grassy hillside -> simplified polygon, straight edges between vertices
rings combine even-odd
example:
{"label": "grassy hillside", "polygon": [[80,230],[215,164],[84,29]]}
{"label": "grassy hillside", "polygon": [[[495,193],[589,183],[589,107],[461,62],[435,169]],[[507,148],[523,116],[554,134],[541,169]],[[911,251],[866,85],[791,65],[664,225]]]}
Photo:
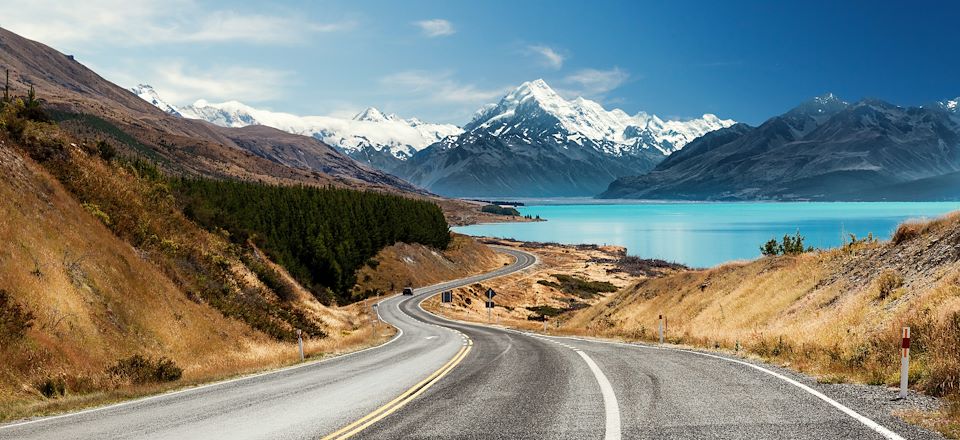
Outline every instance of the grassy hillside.
{"label": "grassy hillside", "polygon": [[[430,204],[372,193],[209,182],[203,187],[220,189],[216,197],[188,191],[189,201],[173,189],[174,182],[142,157],[125,155],[117,142],[118,133],[63,131],[36,102],[26,97],[0,104],[0,228],[0,359],[0,420],[93,404],[285,364],[295,361],[294,329],[305,329],[307,355],[335,353],[369,344],[368,303],[339,307],[325,306],[314,292],[320,284],[304,289],[289,272],[268,256],[283,249],[264,225],[278,225],[299,213],[319,216],[298,219],[299,225],[328,224],[315,208],[323,203],[308,199],[319,194],[334,194],[333,207],[321,214],[331,216],[348,207],[343,226],[380,202],[408,208]],[[384,232],[372,227],[347,235],[338,233],[335,252],[348,248],[363,250],[347,256],[362,262],[392,239],[418,239],[414,231],[433,231],[430,244],[440,245],[447,228],[437,208],[433,206],[425,218],[416,215],[377,217],[381,228],[413,234],[367,237],[364,232]],[[202,227],[182,212],[185,204],[225,215],[234,214],[224,198],[241,196],[258,208],[256,197],[270,196],[288,206],[261,212],[263,223],[230,223],[207,219]],[[250,240],[243,240],[229,230],[239,226]],[[420,229],[410,229],[404,219],[417,221]],[[344,274],[351,273],[350,260],[341,266]],[[300,234],[295,227],[284,232]]]}
{"label": "grassy hillside", "polygon": [[[752,262],[731,264],[700,271],[686,271],[664,277],[641,280],[577,315],[566,325],[567,331],[651,341],[656,337],[658,314],[667,316],[669,342],[745,352],[813,374],[826,381],[854,381],[890,385],[898,384],[900,327],[912,327],[911,385],[922,392],[955,399],[960,396],[960,214],[956,213],[931,222],[903,224],[890,242],[860,241],[838,249],[787,256],[766,257]],[[952,428],[948,423],[939,428],[957,435],[960,410],[954,404]]]}

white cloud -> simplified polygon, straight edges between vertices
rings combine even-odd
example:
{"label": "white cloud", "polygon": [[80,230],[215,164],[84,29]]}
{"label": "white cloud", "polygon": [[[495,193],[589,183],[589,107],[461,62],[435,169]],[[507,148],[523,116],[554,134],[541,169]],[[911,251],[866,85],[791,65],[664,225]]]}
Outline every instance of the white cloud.
{"label": "white cloud", "polygon": [[386,76],[381,79],[381,83],[391,89],[393,93],[405,93],[418,96],[427,101],[443,103],[461,103],[478,105],[501,96],[508,88],[482,89],[472,84],[463,84],[455,80],[452,72],[405,71]]}
{"label": "white cloud", "polygon": [[563,83],[570,87],[563,93],[571,95],[576,95],[590,97],[596,97],[601,96],[617,88],[626,82],[630,76],[627,72],[617,67],[607,70],[601,70],[588,68],[580,70],[564,78]]}
{"label": "white cloud", "polygon": [[[188,66],[180,61],[167,61],[150,66],[149,78],[140,78],[138,82],[146,82],[152,85],[165,100],[180,105],[189,104],[199,98],[215,101],[237,100],[237,101],[253,103],[277,99],[284,95],[291,74],[287,72],[253,67],[235,66],[218,67],[210,69],[200,69]],[[128,85],[135,84],[130,81]]]}
{"label": "white cloud", "polygon": [[443,19],[432,19],[428,20],[424,20],[415,22],[413,24],[421,29],[422,33],[426,36],[431,38],[435,37],[448,36],[454,34],[455,30],[451,22]]}
{"label": "white cloud", "polygon": [[541,45],[532,45],[527,47],[527,50],[531,53],[539,55],[547,66],[556,69],[561,68],[566,58],[566,57],[550,47]]}
{"label": "white cloud", "polygon": [[208,10],[201,3],[190,0],[85,0],[82,5],[55,0],[32,0],[5,10],[2,25],[24,36],[56,47],[95,43],[120,46],[137,46],[172,43],[221,42],[240,42],[260,44],[290,44],[306,40],[313,33],[342,31],[354,26],[355,22],[317,23],[292,15],[247,14],[229,10]]}

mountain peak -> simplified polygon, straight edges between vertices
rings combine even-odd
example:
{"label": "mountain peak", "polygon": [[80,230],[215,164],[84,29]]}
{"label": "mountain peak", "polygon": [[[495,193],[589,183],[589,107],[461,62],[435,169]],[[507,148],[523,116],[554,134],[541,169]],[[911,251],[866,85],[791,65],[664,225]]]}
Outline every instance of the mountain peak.
{"label": "mountain peak", "polygon": [[830,116],[848,107],[849,103],[841,99],[834,94],[830,92],[814,97],[802,103],[787,113],[787,114],[812,116],[816,118],[824,116]]}
{"label": "mountain peak", "polygon": [[141,83],[136,86],[128,89],[133,93],[144,100],[152,104],[161,110],[169,114],[177,116],[181,116],[178,110],[173,106],[163,100],[152,86],[148,84]]}
{"label": "mountain peak", "polygon": [[828,92],[821,95],[814,97],[813,100],[815,102],[822,105],[827,105],[833,103],[838,103],[847,104],[843,101],[841,99],[831,92]]}
{"label": "mountain peak", "polygon": [[524,82],[513,91],[505,96],[501,102],[520,103],[532,99],[542,103],[554,103],[559,100],[564,100],[542,79],[537,79],[533,81]]}
{"label": "mountain peak", "polygon": [[368,107],[353,117],[352,119],[358,121],[381,122],[387,121],[391,119],[386,115],[384,115],[381,111],[374,107]]}
{"label": "mountain peak", "polygon": [[948,111],[956,113],[960,113],[960,96],[951,100],[942,101],[939,103],[940,107]]}

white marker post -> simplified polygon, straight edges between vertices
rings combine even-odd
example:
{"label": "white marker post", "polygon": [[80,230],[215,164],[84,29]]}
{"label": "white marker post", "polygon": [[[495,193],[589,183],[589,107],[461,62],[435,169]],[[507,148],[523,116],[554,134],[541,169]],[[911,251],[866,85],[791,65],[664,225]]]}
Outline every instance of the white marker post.
{"label": "white marker post", "polygon": [[662,314],[660,315],[659,316],[659,343],[662,344],[664,343],[664,319]]}
{"label": "white marker post", "polygon": [[908,396],[909,364],[910,336],[910,327],[904,327],[902,331],[901,360],[901,374],[899,398],[904,399]]}
{"label": "white marker post", "polygon": [[298,343],[300,359],[301,362],[305,360],[304,351],[303,346],[302,331],[301,329],[297,329],[296,331],[298,339]]}
{"label": "white marker post", "polygon": [[544,333],[547,333],[548,329],[548,322],[546,318],[547,317],[544,317],[543,324],[543,329]]}

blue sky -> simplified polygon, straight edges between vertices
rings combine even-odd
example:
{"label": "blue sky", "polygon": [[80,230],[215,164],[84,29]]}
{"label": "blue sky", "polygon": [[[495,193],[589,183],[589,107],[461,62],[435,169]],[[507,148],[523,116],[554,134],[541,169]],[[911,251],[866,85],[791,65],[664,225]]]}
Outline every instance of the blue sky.
{"label": "blue sky", "polygon": [[0,25],[76,56],[79,60],[121,86],[150,83],[168,100],[183,105],[200,98],[215,101],[234,99],[259,107],[307,115],[350,115],[368,106],[430,121],[464,124],[481,104],[492,101],[523,81],[542,78],[567,97],[583,95],[632,114],[642,110],[666,117],[690,118],[708,112],[756,125],[812,96],[831,91],[849,101],[872,96],[907,106],[960,96],[960,7],[954,2],[814,1],[792,2],[699,2],[421,1],[285,2],[264,6],[266,2],[166,0],[86,0],[82,9],[74,2],[34,0],[8,10]]}

